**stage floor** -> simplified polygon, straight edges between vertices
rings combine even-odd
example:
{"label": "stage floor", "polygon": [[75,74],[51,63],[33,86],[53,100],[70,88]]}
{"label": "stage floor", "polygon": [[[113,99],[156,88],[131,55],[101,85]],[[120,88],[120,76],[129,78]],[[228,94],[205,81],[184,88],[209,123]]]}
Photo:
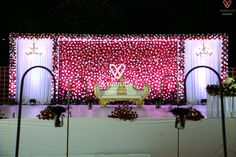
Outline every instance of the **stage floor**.
{"label": "stage floor", "polygon": [[[132,106],[132,110],[137,112],[138,114],[138,118],[147,119],[175,119],[175,116],[169,111],[173,108],[177,106],[175,105],[162,105],[161,108],[156,109],[156,105],[143,105],[143,107],[142,108],[138,108],[134,105],[130,105],[128,106]],[[71,116],[74,117],[99,117],[103,118],[108,117],[111,113],[118,105],[109,105],[106,107],[102,107],[98,105],[94,105],[93,104],[92,109],[88,109],[88,105],[70,105],[71,109]],[[23,105],[22,108],[22,118],[37,118],[37,115],[47,106],[45,105]],[[0,108],[1,112],[4,113],[5,117],[8,118],[17,118],[18,110],[18,105],[1,105]],[[190,107],[192,107],[198,110],[203,114],[206,119],[207,117],[207,106],[205,105],[186,105],[184,106],[180,106],[185,108]],[[61,105],[63,106],[67,108],[67,106]],[[66,117],[66,112],[65,115]]]}

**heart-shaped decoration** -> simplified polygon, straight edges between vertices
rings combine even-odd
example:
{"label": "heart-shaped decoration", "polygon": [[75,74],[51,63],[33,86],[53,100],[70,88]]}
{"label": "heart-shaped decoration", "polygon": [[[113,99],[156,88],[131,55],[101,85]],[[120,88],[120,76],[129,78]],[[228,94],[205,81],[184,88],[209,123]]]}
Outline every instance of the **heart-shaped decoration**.
{"label": "heart-shaped decoration", "polygon": [[126,67],[125,64],[121,64],[117,66],[114,64],[110,64],[109,67],[110,71],[116,79],[118,79],[122,76],[124,72]]}
{"label": "heart-shaped decoration", "polygon": [[232,2],[231,0],[223,0],[223,3],[226,8],[229,8]]}

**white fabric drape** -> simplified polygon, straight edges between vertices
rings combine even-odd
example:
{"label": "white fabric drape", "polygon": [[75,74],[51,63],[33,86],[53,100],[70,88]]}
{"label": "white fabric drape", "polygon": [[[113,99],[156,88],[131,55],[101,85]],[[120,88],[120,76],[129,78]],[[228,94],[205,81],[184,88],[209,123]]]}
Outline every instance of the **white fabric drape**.
{"label": "white fabric drape", "polygon": [[[208,93],[207,100],[207,117],[210,118],[216,118],[221,117],[221,100],[219,95],[209,95]],[[236,117],[236,97],[234,96],[224,96],[223,99],[225,115],[225,117]]]}
{"label": "white fabric drape", "polygon": [[[223,40],[217,39],[213,39],[215,40],[186,40],[185,43],[185,77],[187,73],[187,72],[194,67],[202,65],[211,67],[215,70],[220,74],[221,64],[222,41]],[[194,70],[189,74],[186,84],[187,98],[188,103],[199,103],[201,99],[207,99],[207,95],[206,88],[207,84],[216,84],[218,83],[218,79],[214,72],[209,69],[203,68],[199,68]],[[197,55],[196,53],[200,52],[202,47],[203,47],[203,43],[204,44],[208,51],[213,53],[210,55]]]}
{"label": "white fabric drape", "polygon": [[[44,66],[51,70],[52,68],[52,53],[53,41],[49,39],[17,39],[16,41],[17,57],[17,65],[16,70],[17,74],[16,85],[16,98],[19,103],[20,89],[20,87],[21,79],[26,70],[30,68],[31,67],[41,65],[39,66]],[[25,78],[22,98],[22,102],[23,104],[28,103],[30,99],[36,99],[36,100],[38,104],[42,104],[49,103],[51,98],[51,83],[52,78],[50,74],[47,70],[40,68],[35,68],[28,72]],[[32,52],[33,45],[34,43],[36,48],[35,52],[39,53],[43,53],[41,55],[39,54],[31,54],[27,55],[27,53]]]}
{"label": "white fabric drape", "polygon": [[[151,157],[175,157],[178,152],[177,143],[178,141],[179,143],[179,151],[180,157],[224,157],[223,150],[221,118],[207,119],[203,119],[199,121],[186,121],[185,129],[179,131],[179,140],[177,141],[177,132],[174,127],[175,119],[162,119],[161,116],[157,118],[140,117],[131,123],[109,118],[105,115],[102,117],[93,117],[74,118],[71,118],[70,125],[74,127],[70,131],[70,141],[69,157],[96,157],[97,154],[110,154],[114,153],[121,154],[151,154]],[[26,119],[22,119],[21,126],[20,157],[65,157],[66,151],[65,143],[67,142],[64,136],[66,131],[64,127],[55,128],[52,121],[44,121],[34,118],[28,118]],[[1,119],[0,122],[0,157],[15,157],[15,138],[16,140],[17,119]],[[226,118],[225,121],[227,128],[227,157],[235,157],[236,151],[236,118]],[[98,110],[88,110],[86,105],[86,110],[89,114],[106,109],[111,110],[113,108],[98,108]],[[72,106],[72,114],[75,112],[81,112],[80,109],[75,110]],[[159,114],[162,112],[157,110],[155,111]],[[75,105],[79,107],[83,105]]]}

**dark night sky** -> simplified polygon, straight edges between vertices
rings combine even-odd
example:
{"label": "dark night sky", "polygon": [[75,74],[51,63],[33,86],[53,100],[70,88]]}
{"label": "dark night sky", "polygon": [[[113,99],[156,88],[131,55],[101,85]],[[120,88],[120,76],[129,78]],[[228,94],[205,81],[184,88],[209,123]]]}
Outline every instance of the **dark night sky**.
{"label": "dark night sky", "polygon": [[233,66],[236,67],[236,61],[232,60],[236,57],[236,23],[236,0],[232,0],[232,4],[228,10],[234,11],[233,15],[222,15],[222,9],[226,9],[223,4],[223,0],[183,0],[179,1],[173,0],[155,0],[151,1],[147,0],[47,0],[15,1],[9,0],[0,5],[0,11],[1,29],[0,27],[1,43],[0,48],[1,54],[0,65],[8,65],[8,36],[10,32],[24,33],[28,32],[33,33],[67,33],[90,34],[152,34],[207,33],[227,33],[229,36],[229,66]]}

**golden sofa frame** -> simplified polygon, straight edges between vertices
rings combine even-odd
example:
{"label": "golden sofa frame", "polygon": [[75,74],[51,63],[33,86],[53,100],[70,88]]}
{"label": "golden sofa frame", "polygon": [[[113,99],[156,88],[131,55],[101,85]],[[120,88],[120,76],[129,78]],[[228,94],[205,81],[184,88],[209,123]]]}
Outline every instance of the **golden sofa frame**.
{"label": "golden sofa frame", "polygon": [[111,102],[122,101],[126,101],[135,103],[137,106],[138,107],[142,107],[143,103],[144,105],[144,100],[149,94],[149,86],[147,83],[144,85],[144,89],[138,89],[134,88],[133,84],[125,84],[126,92],[127,93],[123,95],[117,94],[119,89],[120,84],[114,84],[110,83],[107,89],[101,89],[98,83],[96,83],[94,87],[94,92],[95,96],[99,99],[99,105],[106,107],[107,104]]}

